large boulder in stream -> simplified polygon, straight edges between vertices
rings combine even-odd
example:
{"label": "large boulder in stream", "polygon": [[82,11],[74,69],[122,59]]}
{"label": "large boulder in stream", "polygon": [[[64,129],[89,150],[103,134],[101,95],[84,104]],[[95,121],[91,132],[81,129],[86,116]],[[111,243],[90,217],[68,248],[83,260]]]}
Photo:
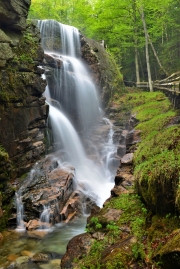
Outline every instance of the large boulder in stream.
{"label": "large boulder in stream", "polygon": [[[76,216],[80,216],[82,212],[82,204],[85,199],[80,191],[76,190],[75,169],[67,164],[60,164],[57,157],[56,159],[54,155],[53,156],[49,155],[47,158],[43,159],[36,164],[33,168],[24,182],[22,186],[17,193],[16,199],[16,203],[20,203],[24,205],[24,218],[26,229],[30,231],[35,229],[47,227],[48,228],[52,225],[56,223],[62,222],[67,222],[71,220]],[[12,223],[15,221],[16,214],[14,214],[9,221]]]}

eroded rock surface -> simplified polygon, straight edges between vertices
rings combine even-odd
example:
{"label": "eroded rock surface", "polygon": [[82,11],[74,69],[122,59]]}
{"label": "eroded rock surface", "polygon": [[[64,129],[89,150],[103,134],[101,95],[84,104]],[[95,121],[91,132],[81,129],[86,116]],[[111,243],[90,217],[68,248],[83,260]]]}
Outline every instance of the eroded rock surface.
{"label": "eroded rock surface", "polygon": [[[57,159],[52,156],[48,156],[47,158],[40,161],[34,167],[23,185],[20,189],[18,193],[24,205],[24,212],[27,230],[32,230],[40,228],[48,228],[52,225],[61,221],[68,222],[76,216],[81,214],[82,208],[82,195],[79,191],[75,190],[75,169],[67,165],[65,166],[58,163]],[[13,218],[10,220],[13,221]]]}
{"label": "eroded rock surface", "polygon": [[25,29],[26,25],[26,19],[30,5],[31,1],[29,0],[9,0],[3,1],[5,0],[0,0],[0,27],[5,27],[17,30],[21,30]]}

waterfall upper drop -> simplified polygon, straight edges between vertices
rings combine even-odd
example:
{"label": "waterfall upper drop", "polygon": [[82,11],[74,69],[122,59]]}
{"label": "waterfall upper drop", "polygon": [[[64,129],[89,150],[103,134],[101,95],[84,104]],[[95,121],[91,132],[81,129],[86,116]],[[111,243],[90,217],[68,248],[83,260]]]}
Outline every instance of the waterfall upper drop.
{"label": "waterfall upper drop", "polygon": [[87,131],[89,127],[93,125],[100,115],[99,100],[95,87],[90,78],[87,70],[82,62],[81,56],[80,39],[79,33],[76,28],[59,23],[53,20],[44,20],[38,22],[38,24],[41,34],[43,48],[45,52],[45,58],[49,65],[48,70],[46,70],[46,78],[50,92],[51,98],[57,101],[61,104],[62,111],[71,121],[75,127],[79,130]]}
{"label": "waterfall upper drop", "polygon": [[[61,145],[56,150],[60,148],[63,155],[64,161],[75,167],[77,184],[77,188],[87,195],[99,205],[102,205],[105,199],[109,197],[110,193],[111,179],[104,170],[103,163],[100,155],[97,166],[97,158],[91,159],[87,158],[86,154],[79,137],[73,126],[80,131],[82,137],[87,139],[93,126],[96,124],[100,116],[99,100],[95,86],[91,80],[87,70],[82,62],[80,50],[79,31],[73,27],[64,25],[52,20],[38,21],[38,26],[41,33],[42,45],[45,52],[45,74],[48,85],[46,92],[47,97],[51,97],[48,101],[50,105],[50,114],[49,114],[55,142]],[[54,107],[52,99],[59,103],[59,106]]]}

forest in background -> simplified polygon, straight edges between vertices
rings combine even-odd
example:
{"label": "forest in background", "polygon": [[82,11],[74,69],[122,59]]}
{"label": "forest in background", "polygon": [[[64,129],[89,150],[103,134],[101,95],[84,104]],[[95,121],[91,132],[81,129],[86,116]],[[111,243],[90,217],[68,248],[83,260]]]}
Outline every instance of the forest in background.
{"label": "forest in background", "polygon": [[113,55],[120,70],[124,77],[124,81],[133,82],[148,81],[148,60],[151,72],[152,80],[161,79],[180,69],[180,0],[65,0],[31,0],[31,5],[29,15],[29,19],[54,19],[62,23],[77,27],[85,36],[101,42],[103,40],[105,44],[105,48]]}

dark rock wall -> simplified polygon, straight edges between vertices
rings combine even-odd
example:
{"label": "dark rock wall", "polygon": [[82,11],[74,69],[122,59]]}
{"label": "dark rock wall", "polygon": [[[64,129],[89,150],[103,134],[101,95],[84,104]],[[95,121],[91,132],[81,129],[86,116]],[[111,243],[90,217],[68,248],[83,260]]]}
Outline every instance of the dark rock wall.
{"label": "dark rock wall", "polygon": [[[9,206],[9,202],[14,192],[11,184],[9,180],[16,178],[29,171],[31,166],[45,153],[45,133],[46,121],[48,113],[48,107],[45,103],[45,99],[42,95],[45,89],[46,81],[41,78],[43,72],[39,67],[44,57],[44,53],[41,47],[39,31],[34,24],[26,21],[28,11],[30,4],[30,0],[0,0],[0,168],[0,193],[3,193],[0,197],[0,219],[2,214],[1,204]],[[7,191],[10,195],[7,200]],[[11,186],[10,189],[6,186]],[[7,210],[5,210],[5,215]]]}
{"label": "dark rock wall", "polygon": [[13,29],[20,30],[24,30],[26,27],[26,20],[28,12],[30,6],[31,0],[0,0],[0,29],[2,25],[3,26]]}
{"label": "dark rock wall", "polygon": [[[14,26],[21,23],[16,15],[13,23],[9,24],[2,15],[2,29],[0,29],[0,114],[0,144],[5,148],[9,155],[10,159],[14,162],[15,166],[20,173],[26,172],[29,168],[45,151],[44,142],[44,129],[46,126],[46,120],[48,112],[48,108],[45,103],[45,99],[42,95],[45,89],[46,83],[41,77],[42,70],[38,68],[42,61],[44,56],[43,51],[40,46],[40,37],[35,25],[28,23],[27,25],[23,24],[23,31],[16,31],[11,29],[16,27]],[[28,1],[20,1],[19,5],[15,4],[14,1],[6,1],[10,3],[6,5],[9,13],[10,12],[9,8],[12,7],[11,12],[27,15]],[[17,10],[14,9],[18,6]]]}

